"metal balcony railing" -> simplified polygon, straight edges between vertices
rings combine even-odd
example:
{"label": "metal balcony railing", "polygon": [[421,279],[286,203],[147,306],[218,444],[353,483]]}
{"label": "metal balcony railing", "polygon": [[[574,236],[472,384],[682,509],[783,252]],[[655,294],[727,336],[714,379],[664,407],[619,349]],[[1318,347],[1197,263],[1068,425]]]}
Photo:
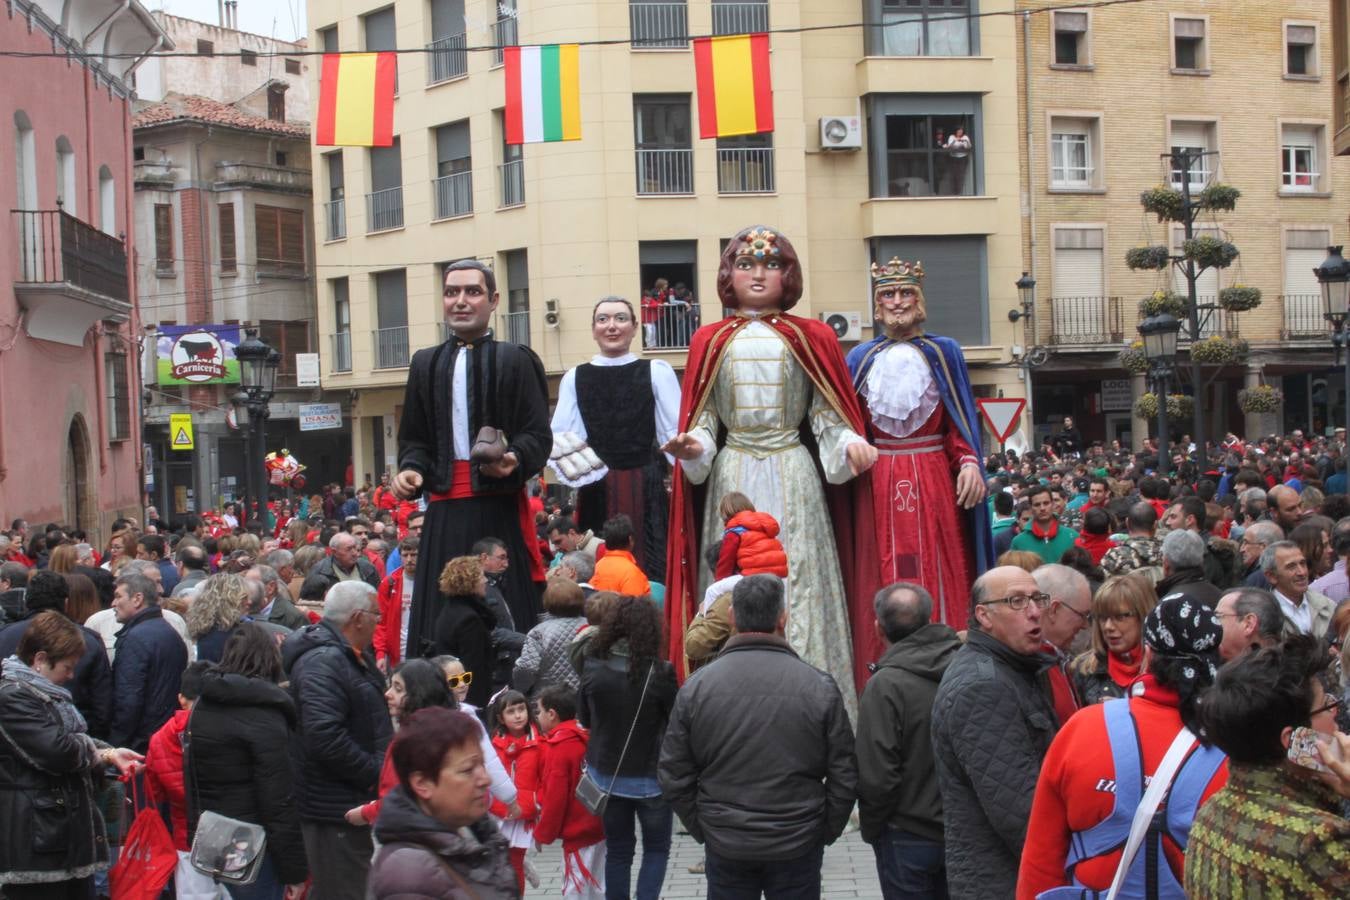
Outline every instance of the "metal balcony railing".
{"label": "metal balcony railing", "polygon": [[[1217,295],[1198,294],[1197,299],[1197,313],[1199,324],[1199,337],[1203,339],[1215,336],[1235,339],[1241,336],[1238,319],[1239,313],[1222,309],[1217,305]],[[1182,327],[1178,337],[1179,344],[1184,345],[1190,342],[1190,332],[1189,317],[1182,316]],[[1141,302],[1137,309],[1136,326],[1146,318]],[[1137,338],[1137,331],[1132,329],[1129,336],[1130,341]]]}
{"label": "metal balcony railing", "polygon": [[13,210],[19,246],[19,268],[17,282],[35,284],[70,284],[122,302],[129,302],[127,256],[124,242],[58,209],[54,210]]}
{"label": "metal balcony railing", "polygon": [[773,148],[719,148],[717,152],[718,191],[723,194],[752,193],[770,193],[775,190],[774,153]]}
{"label": "metal balcony railing", "polygon": [[1324,315],[1322,298],[1319,294],[1286,294],[1280,296],[1283,312],[1281,334],[1281,339],[1291,341],[1329,340],[1330,329]]}
{"label": "metal balcony railing", "polygon": [[366,194],[367,206],[367,234],[404,227],[404,213],[402,189],[400,186]]}
{"label": "metal balcony railing", "polygon": [[409,334],[407,326],[390,327],[373,331],[374,368],[381,369],[407,367],[409,360]]}
{"label": "metal balcony railing", "polygon": [[526,346],[530,346],[530,310],[520,310],[500,313],[501,323],[501,339]]}
{"label": "metal balcony railing", "polygon": [[1050,343],[1056,345],[1087,345],[1119,343],[1124,339],[1120,298],[1096,296],[1051,297],[1051,326]]}
{"label": "metal balcony railing", "polygon": [[505,163],[498,166],[500,178],[500,190],[501,194],[499,206],[503,208],[523,205],[525,201],[523,170],[523,160],[517,159]]}
{"label": "metal balcony railing", "polygon": [[758,2],[720,2],[714,0],[711,7],[712,11],[713,35],[751,34],[767,32],[769,28],[769,3],[765,0]]}
{"label": "metal balcony railing", "polygon": [[688,347],[690,337],[700,324],[700,309],[697,304],[681,301],[660,302],[650,298],[644,298],[641,304],[641,315],[643,327],[643,349],[683,349]]}
{"label": "metal balcony railing", "polygon": [[630,34],[631,46],[635,48],[685,48],[687,44],[687,6],[685,2],[643,2],[639,0],[630,0]]}
{"label": "metal balcony railing", "polygon": [[467,62],[468,58],[466,34],[460,33],[435,40],[427,45],[428,55],[428,85],[436,84],[467,75]]}
{"label": "metal balcony railing", "polygon": [[333,354],[332,372],[348,372],[352,371],[351,335],[349,331],[343,331],[332,334]]}
{"label": "metal balcony railing", "polygon": [[498,66],[503,64],[503,48],[510,46],[516,46],[518,42],[518,23],[515,15],[501,18],[494,23],[494,48],[492,52],[492,66]]}
{"label": "metal balcony railing", "polygon": [[433,180],[435,199],[435,219],[443,219],[467,215],[473,213],[472,171],[465,171],[444,176]]}
{"label": "metal balcony railing", "polygon": [[651,150],[637,149],[636,153],[637,193],[641,195],[693,194],[693,149],[655,149]]}
{"label": "metal balcony railing", "polygon": [[345,198],[340,198],[325,203],[326,239],[332,241],[344,239],[347,233],[346,221]]}

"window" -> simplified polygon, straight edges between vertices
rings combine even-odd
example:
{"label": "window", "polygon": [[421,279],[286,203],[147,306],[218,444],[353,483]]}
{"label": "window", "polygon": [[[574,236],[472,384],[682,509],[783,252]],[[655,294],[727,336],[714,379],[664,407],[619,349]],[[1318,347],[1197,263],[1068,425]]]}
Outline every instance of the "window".
{"label": "window", "polygon": [[305,250],[304,217],[302,210],[258,205],[255,209],[256,250],[258,274],[303,276],[305,272]]}
{"label": "window", "polygon": [[693,192],[693,154],[691,142],[690,101],[689,95],[635,94],[634,101],[637,194],[685,194]]}
{"label": "window", "polygon": [[343,277],[330,280],[331,289],[334,306],[334,316],[333,355],[332,370],[336,372],[351,372],[351,326],[348,278]]}
{"label": "window", "polygon": [[64,135],[57,138],[55,149],[56,161],[56,195],[57,201],[63,211],[73,216],[78,214],[78,195],[76,181],[76,160],[72,145]]}
{"label": "window", "polygon": [[500,194],[499,207],[504,208],[521,205],[525,203],[523,168],[523,145],[507,143],[504,121],[504,110],[494,110],[494,117],[498,133],[501,137],[501,163],[499,167]]}
{"label": "window", "polygon": [[285,105],[286,85],[274,83],[268,87],[267,97],[268,105],[268,117],[270,121],[285,122],[286,118]]}
{"label": "window", "polygon": [[1104,287],[1104,231],[1100,228],[1060,227],[1052,226],[1053,246],[1053,276],[1051,291],[1052,342],[1056,344],[1078,344],[1107,343],[1111,338],[1111,331],[1119,325],[1112,322]]}
{"label": "window", "polygon": [[287,167],[288,157],[286,152],[282,151],[277,151],[274,155],[275,165],[279,167]]}
{"label": "window", "polygon": [[243,66],[257,67],[257,53],[251,50],[241,49],[240,54],[240,61]]}
{"label": "window", "polygon": [[127,354],[119,352],[109,352],[104,354],[108,437],[109,441],[121,441],[131,438],[130,394],[128,384]]}
{"label": "window", "polygon": [[[1219,287],[1219,270],[1215,268],[1206,268],[1198,273],[1196,284],[1197,303],[1201,305],[1217,303]],[[1172,289],[1182,295],[1187,296],[1188,284],[1184,266],[1172,266]],[[1184,227],[1174,225],[1171,229],[1171,247],[1173,255],[1182,256],[1185,237]],[[1216,333],[1219,316],[1200,313],[1201,337],[1208,337]],[[1208,236],[1223,240],[1229,239],[1218,227],[1197,225],[1193,230],[1195,236]]]}
{"label": "window", "polygon": [[470,214],[473,209],[469,120],[463,120],[435,128],[437,175],[434,185],[436,202],[435,213],[438,219]]}
{"label": "window", "polygon": [[1312,269],[1320,267],[1326,255],[1326,248],[1331,242],[1330,229],[1299,228],[1286,230],[1284,235],[1283,312],[1282,334],[1284,338],[1313,336],[1325,340],[1327,324],[1324,318],[1320,286]]}
{"label": "window", "polygon": [[871,26],[868,30],[868,54],[876,56],[968,56],[978,52],[978,19],[971,17],[972,0],[865,0],[866,15]]}
{"label": "window", "polygon": [[1296,23],[1284,22],[1285,46],[1285,76],[1316,78],[1319,73],[1317,51],[1317,26],[1313,23]]}
{"label": "window", "polygon": [[367,196],[367,220],[368,232],[387,230],[402,227],[404,222],[401,176],[401,139],[396,136],[391,147],[373,147],[369,149],[369,164],[371,191]]}
{"label": "window", "polygon": [[688,43],[687,3],[683,0],[629,0],[631,46],[635,48],[686,48]]}
{"label": "window", "polygon": [[714,35],[726,35],[764,33],[769,31],[769,0],[712,0],[711,10]]}
{"label": "window", "polygon": [[261,320],[259,324],[260,339],[281,353],[281,359],[277,370],[279,375],[294,378],[296,371],[295,354],[310,352],[309,339],[309,323],[304,320],[293,321]]}
{"label": "window", "polygon": [[427,69],[427,84],[435,84],[466,75],[468,66],[467,40],[463,0],[431,0],[430,5],[432,41],[428,46]]}
{"label": "window", "polygon": [[[1170,177],[1172,186],[1181,190],[1184,180],[1188,180],[1191,192],[1201,190],[1208,184],[1217,167],[1217,130],[1215,122],[1173,121],[1170,126],[1170,137],[1169,150],[1172,155]],[[1189,179],[1184,178],[1183,163],[1188,165]],[[1187,151],[1189,155],[1183,158],[1180,154]]]}
{"label": "window", "polygon": [[926,331],[951,336],[964,346],[988,344],[988,281],[986,239],[982,234],[937,237],[877,237],[869,241],[872,261],[885,261],[895,257],[907,260],[922,260],[927,274],[924,285],[927,314]]}
{"label": "window", "polygon": [[[689,286],[697,285],[697,241],[639,241],[639,295],[642,299],[642,345],[644,349],[667,349],[688,347],[691,333],[699,327],[700,310],[696,299]],[[658,297],[653,290],[663,281],[666,295]]]}
{"label": "window", "polygon": [[718,168],[718,193],[772,193],[775,189],[774,152],[772,132],[717,139],[716,145]]}
{"label": "window", "polygon": [[218,221],[220,252],[220,266],[221,274],[237,274],[237,259],[234,205],[230,203],[223,203],[218,206]]}
{"label": "window", "polygon": [[1281,125],[1281,191],[1306,193],[1322,191],[1322,171],[1324,127],[1319,125]]}
{"label": "window", "polygon": [[495,67],[504,63],[503,48],[518,45],[518,12],[516,0],[499,0],[496,7],[497,18],[493,26],[493,48],[491,65]]}
{"label": "window", "polygon": [[324,166],[328,181],[328,197],[325,203],[326,239],[330,241],[346,237],[345,184],[342,150],[338,150],[323,154]]}
{"label": "window", "polygon": [[1051,170],[1049,187],[1060,190],[1080,190],[1100,188],[1104,183],[1099,171],[1099,162],[1103,158],[1100,147],[1101,121],[1099,117],[1087,118],[1054,116],[1050,121],[1049,153]]}
{"label": "window", "polygon": [[158,275],[174,276],[173,206],[169,204],[154,204],[154,228],[156,255],[156,271]]}
{"label": "window", "polygon": [[[396,35],[395,8],[391,7],[363,16],[364,50],[369,51],[392,51],[397,49]],[[397,92],[398,79],[396,70],[395,75],[395,91]]]}
{"label": "window", "polygon": [[326,53],[334,53],[339,51],[338,38],[338,27],[335,25],[318,30],[318,43],[321,49]]}
{"label": "window", "polygon": [[374,273],[376,303],[375,368],[394,368],[407,366],[409,357],[406,273],[404,269]]}
{"label": "window", "polygon": [[299,59],[286,58],[284,62],[284,69],[287,74],[296,75],[301,74],[301,64]]}
{"label": "window", "polygon": [[1052,64],[1060,66],[1090,66],[1088,35],[1089,31],[1089,19],[1087,11],[1053,11],[1052,15],[1053,49]]}
{"label": "window", "polygon": [[99,171],[100,228],[108,235],[117,235],[115,188],[115,182],[110,169],[107,165],[101,165]]}
{"label": "window", "polygon": [[1192,72],[1206,72],[1209,68],[1206,36],[1207,18],[1191,18],[1177,16],[1172,18],[1173,55],[1173,71]]}
{"label": "window", "polygon": [[973,95],[873,95],[868,98],[871,183],[871,197],[973,196],[978,194],[982,180],[982,165],[979,123],[980,98]]}
{"label": "window", "polygon": [[504,340],[529,346],[530,340],[529,313],[529,286],[528,255],[526,249],[517,249],[504,252],[506,279],[505,291],[507,298],[507,310],[505,317],[504,335],[499,336]]}
{"label": "window", "polygon": [[196,43],[196,54],[202,56],[214,56],[214,46],[212,41],[198,39]]}

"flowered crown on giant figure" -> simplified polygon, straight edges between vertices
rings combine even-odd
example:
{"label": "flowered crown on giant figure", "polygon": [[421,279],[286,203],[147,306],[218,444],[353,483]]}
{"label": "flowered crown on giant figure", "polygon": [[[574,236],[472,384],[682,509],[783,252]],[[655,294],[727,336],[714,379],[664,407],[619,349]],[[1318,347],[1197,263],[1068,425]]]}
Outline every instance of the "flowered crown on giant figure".
{"label": "flowered crown on giant figure", "polygon": [[749,232],[742,238],[740,246],[736,250],[736,257],[749,256],[760,260],[779,256],[778,235],[768,228],[759,228]]}
{"label": "flowered crown on giant figure", "polygon": [[871,276],[874,290],[884,287],[903,285],[911,285],[920,286],[925,275],[921,261],[907,262],[893,256],[890,261],[885,264],[873,263],[871,267]]}

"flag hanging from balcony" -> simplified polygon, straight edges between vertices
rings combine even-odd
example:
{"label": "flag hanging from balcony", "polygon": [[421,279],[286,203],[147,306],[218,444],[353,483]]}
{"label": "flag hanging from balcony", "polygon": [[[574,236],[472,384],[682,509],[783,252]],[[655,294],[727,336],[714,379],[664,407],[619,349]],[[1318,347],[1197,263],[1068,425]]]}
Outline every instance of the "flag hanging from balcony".
{"label": "flag hanging from balcony", "polygon": [[581,140],[579,69],[579,44],[503,47],[505,86],[505,121],[506,143],[511,144]]}
{"label": "flag hanging from balcony", "polygon": [[393,145],[393,112],[397,65],[395,52],[373,53],[340,53],[325,54],[322,59],[319,108],[315,128],[315,144],[319,146],[371,146],[388,147]]}
{"label": "flag hanging from balcony", "polygon": [[707,139],[774,131],[768,34],[754,34],[696,38],[693,42],[699,114],[700,138]]}

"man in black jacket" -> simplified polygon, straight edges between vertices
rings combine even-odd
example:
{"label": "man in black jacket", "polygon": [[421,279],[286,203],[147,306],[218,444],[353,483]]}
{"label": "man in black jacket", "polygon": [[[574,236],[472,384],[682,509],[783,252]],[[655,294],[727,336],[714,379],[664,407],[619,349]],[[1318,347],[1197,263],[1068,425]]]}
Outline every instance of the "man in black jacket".
{"label": "man in black jacket", "polygon": [[384,696],[385,684],[370,647],[381,616],[375,591],[361,581],[343,581],[333,587],[325,597],[322,621],[296,631],[283,645],[283,663],[299,715],[299,738],[292,758],[306,856],[312,861],[315,894],[325,900],[363,900],[373,847],[369,827],[347,824],[345,812],[375,798],[384,754],[392,736],[392,726]]}
{"label": "man in black jacket", "polygon": [[1030,574],[1018,567],[1006,566],[989,570],[972,586],[972,610],[966,644],[955,654],[942,679],[933,706],[932,731],[938,783],[942,799],[949,891],[952,898],[1013,898],[1021,855],[1040,765],[1058,725],[1050,693],[1043,676],[1055,661],[1039,652],[1042,640],[1041,613],[1049,601]]}
{"label": "man in black jacket", "polygon": [[378,589],[380,578],[374,566],[360,551],[358,539],[350,533],[340,531],[329,540],[330,554],[313,567],[302,584],[301,599],[317,596],[325,596],[334,585],[346,581],[364,582],[373,589]]}
{"label": "man in black jacket", "polygon": [[839,838],[853,805],[857,774],[852,734],[838,687],[828,675],[801,661],[783,637],[786,620],[783,580],[769,574],[745,577],[733,590],[732,613],[734,633],[717,659],[692,675],[676,698],[662,748],[658,774],[663,793],[692,836],[705,846],[709,895],[819,895],[824,847]]}
{"label": "man in black jacket", "polygon": [[936,778],[931,737],[931,711],[941,678],[961,644],[954,631],[946,624],[930,623],[933,601],[930,594],[918,584],[900,582],[884,588],[875,598],[876,627],[889,646],[876,666],[860,700],[857,741],[859,809],[863,839],[872,844],[884,897],[946,897],[947,891],[944,853],[942,805]]}
{"label": "man in black jacket", "polygon": [[116,637],[113,671],[113,707],[111,743],[145,753],[151,735],[170,718],[179,707],[177,700],[182,674],[188,663],[187,647],[172,626],[167,623],[158,604],[159,590],[155,583],[144,575],[130,574],[117,578],[112,606],[117,622],[123,626]]}

